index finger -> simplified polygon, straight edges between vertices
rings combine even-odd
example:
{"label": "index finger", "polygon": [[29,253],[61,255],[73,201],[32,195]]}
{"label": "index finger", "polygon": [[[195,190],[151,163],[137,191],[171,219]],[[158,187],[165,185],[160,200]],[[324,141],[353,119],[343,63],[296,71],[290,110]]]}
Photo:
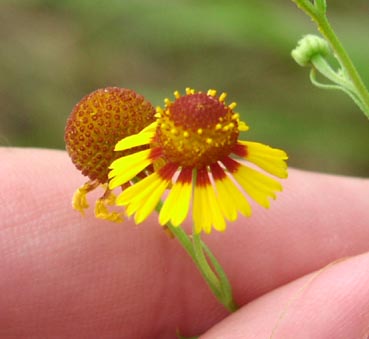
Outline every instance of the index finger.
{"label": "index finger", "polygon": [[[84,218],[71,209],[70,202],[73,191],[85,180],[73,167],[65,152],[4,149],[2,153],[1,177],[5,178],[1,192],[1,215],[0,260],[1,311],[0,323],[3,333],[19,337],[71,336],[77,333],[83,336],[142,338],[150,337],[171,338],[177,327],[185,334],[200,333],[225,316],[226,312],[217,304],[191,262],[176,241],[169,240],[156,221],[156,215],[141,227],[134,227],[130,221],[118,225],[94,219],[90,215]],[[368,181],[291,170],[283,192],[268,212],[255,207],[253,217],[230,224],[224,234],[214,233],[204,239],[223,265],[231,280],[238,304],[243,304],[277,286],[315,269],[338,257],[356,254],[368,248],[368,213],[366,209],[368,194]]]}

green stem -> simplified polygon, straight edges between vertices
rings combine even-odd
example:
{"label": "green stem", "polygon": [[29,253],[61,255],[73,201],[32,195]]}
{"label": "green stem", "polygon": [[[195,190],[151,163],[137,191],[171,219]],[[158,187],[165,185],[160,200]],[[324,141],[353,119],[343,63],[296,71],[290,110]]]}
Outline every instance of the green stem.
{"label": "green stem", "polygon": [[350,90],[349,87],[346,87],[341,85],[327,84],[322,83],[316,79],[317,68],[313,67],[310,72],[310,79],[313,84],[319,88],[330,90],[340,90],[346,93],[357,105],[364,113],[365,111],[365,107],[364,107],[362,102],[359,97],[358,98],[355,92],[355,91]]}
{"label": "green stem", "polygon": [[231,311],[231,312],[235,312],[239,307],[238,306],[233,299],[232,287],[224,271],[218,261],[204,242],[202,242],[202,246],[207,256],[211,262],[219,278],[224,298],[224,302],[223,303],[227,309]]}
{"label": "green stem", "polygon": [[200,267],[201,267],[202,273],[205,279],[216,291],[217,296],[218,300],[221,296],[221,288],[220,283],[218,278],[209,265],[208,261],[207,260],[203,251],[201,238],[199,234],[193,234],[192,237],[193,243],[193,247],[197,261]]}
{"label": "green stem", "polygon": [[355,93],[355,89],[351,82],[345,77],[338,74],[333,70],[322,55],[318,54],[312,58],[311,62],[316,70],[317,70],[328,79],[340,86],[341,86],[354,93]]}
{"label": "green stem", "polygon": [[169,223],[166,225],[171,232],[177,239],[180,243],[187,253],[195,263],[196,265],[197,261],[197,258],[193,249],[192,242],[190,238],[186,233],[181,227],[176,227]]}
{"label": "green stem", "polygon": [[315,5],[317,9],[320,13],[325,13],[326,11],[327,3],[326,5],[326,0],[315,0]]}
{"label": "green stem", "polygon": [[[193,250],[192,242],[188,235],[184,231],[181,227],[175,227],[170,223],[166,225],[173,235],[176,237],[192,260],[196,263],[196,258],[195,254]],[[164,202],[160,201],[156,207],[156,211],[159,213],[162,207],[163,203]]]}
{"label": "green stem", "polygon": [[183,247],[190,256],[212,291],[218,300],[221,296],[219,282],[217,278],[210,268],[207,262],[206,263],[206,258],[202,257],[193,241],[191,241],[190,237],[185,233],[181,227],[176,227],[168,223],[167,226],[171,232],[172,232]]}
{"label": "green stem", "polygon": [[312,3],[308,0],[292,0],[298,7],[302,9],[305,13],[313,18],[317,15],[316,9]]}
{"label": "green stem", "polygon": [[229,301],[229,297],[225,297],[223,291],[224,289],[221,284],[218,278],[211,268],[205,256],[202,248],[203,244],[199,235],[194,234],[191,241],[190,237],[186,234],[180,226],[176,227],[168,223],[167,226],[184,248],[191,258],[211,290],[214,295],[218,300],[222,304],[231,312],[235,311],[234,303],[231,295],[232,302]]}
{"label": "green stem", "polygon": [[[219,302],[223,304],[230,312],[234,312],[238,308],[233,299],[232,289],[226,276],[225,273],[216,259],[204,242],[202,242],[200,234],[194,234],[192,235],[194,251],[198,261],[199,266],[201,267],[202,273],[205,279],[208,283],[210,287],[214,285],[215,292],[213,291]],[[209,259],[213,265],[213,269],[210,265],[205,255],[204,249]],[[214,269],[215,271],[217,274],[214,273]]]}
{"label": "green stem", "polygon": [[318,25],[319,30],[323,35],[330,43],[334,51],[336,56],[340,63],[344,68],[348,76],[351,80],[357,92],[360,97],[366,108],[364,113],[369,119],[369,95],[368,91],[359,74],[351,59],[340,41],[329,23],[328,19],[324,16],[319,16],[319,20],[316,21]]}
{"label": "green stem", "polygon": [[[230,312],[235,312],[238,308],[233,299],[232,290],[231,286],[223,270],[213,254],[211,252],[209,248],[203,243],[199,234],[193,234],[191,239],[189,235],[183,230],[181,226],[174,226],[170,223],[165,224],[170,231],[176,238],[191,258],[211,290],[220,303],[224,305]],[[164,202],[160,201],[156,209],[159,213]],[[212,264],[214,269],[209,265],[206,255],[207,255]],[[205,256],[204,249],[206,253]]]}
{"label": "green stem", "polygon": [[352,61],[345,49],[332,28],[326,16],[325,9],[325,3],[319,0],[318,6],[314,6],[309,0],[292,0],[296,5],[304,11],[316,22],[318,29],[330,44],[334,52],[336,57],[347,74],[356,90],[357,94],[362,102],[362,107],[366,107],[363,111],[365,115],[369,118],[369,93],[366,87]]}

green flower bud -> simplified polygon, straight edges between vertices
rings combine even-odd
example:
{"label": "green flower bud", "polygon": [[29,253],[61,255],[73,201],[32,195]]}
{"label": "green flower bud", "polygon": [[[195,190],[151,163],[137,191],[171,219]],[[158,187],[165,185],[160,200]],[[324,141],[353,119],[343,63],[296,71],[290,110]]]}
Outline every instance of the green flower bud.
{"label": "green flower bud", "polygon": [[301,66],[307,66],[312,63],[312,60],[315,56],[320,55],[324,57],[330,54],[330,49],[328,44],[326,40],[318,36],[309,34],[300,39],[297,46],[291,53],[291,55],[296,62]]}

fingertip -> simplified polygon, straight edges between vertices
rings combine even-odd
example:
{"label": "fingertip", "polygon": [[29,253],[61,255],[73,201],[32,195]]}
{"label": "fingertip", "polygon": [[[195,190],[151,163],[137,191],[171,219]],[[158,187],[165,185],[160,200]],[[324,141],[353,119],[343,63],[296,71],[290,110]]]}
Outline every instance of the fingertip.
{"label": "fingertip", "polygon": [[369,281],[369,254],[366,253],[335,264],[297,280],[273,291],[255,300],[213,327],[201,337],[202,339],[219,338],[225,339],[250,338],[331,338],[343,339],[350,338],[363,338],[368,335],[369,325],[369,295],[368,291]]}
{"label": "fingertip", "polygon": [[203,238],[219,259],[230,278],[238,304],[245,304],[275,288],[326,265],[330,262],[346,256],[353,256],[369,250],[369,229],[368,225],[369,215],[368,203],[369,199],[369,180],[301,171],[290,169],[290,177],[285,183],[284,190],[268,211],[253,205],[253,215],[249,218],[240,217],[236,222],[229,224],[224,235],[214,232],[209,236]]}

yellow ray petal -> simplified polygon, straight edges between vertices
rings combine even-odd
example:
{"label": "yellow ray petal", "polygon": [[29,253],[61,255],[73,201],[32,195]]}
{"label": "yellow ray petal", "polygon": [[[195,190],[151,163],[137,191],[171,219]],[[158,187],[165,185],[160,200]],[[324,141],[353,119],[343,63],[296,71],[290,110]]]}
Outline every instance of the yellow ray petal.
{"label": "yellow ray petal", "polygon": [[171,221],[173,226],[179,226],[185,219],[188,213],[191,198],[192,186],[192,182],[182,182],[179,177],[177,181],[173,186],[160,212],[159,219],[160,224],[164,226],[167,222]]}
{"label": "yellow ray petal", "polygon": [[144,128],[139,132],[140,134],[143,133],[154,133],[156,130],[158,125],[157,121],[155,121]]}
{"label": "yellow ray petal", "polygon": [[270,159],[263,157],[258,157],[250,154],[247,160],[253,163],[267,172],[277,177],[282,178],[287,178],[288,175],[287,170],[287,165],[283,160],[277,159]]}
{"label": "yellow ray petal", "polygon": [[182,183],[178,183],[174,184],[169,193],[160,211],[159,218],[159,224],[164,225],[171,221],[173,225],[173,222],[171,220],[175,212],[177,201],[180,195]]}
{"label": "yellow ray petal", "polygon": [[[214,189],[212,185],[207,185],[206,187],[205,185],[206,203],[206,208],[203,213],[209,213],[211,217],[211,223],[217,231],[224,231],[226,227],[226,224],[220,207],[217,201],[215,194]],[[210,233],[210,229],[209,231],[206,233]]]}
{"label": "yellow ray petal", "polygon": [[[153,182],[142,189],[139,188],[131,191],[132,194],[136,193],[131,200],[128,201],[126,205],[126,212],[128,216],[130,216],[137,212],[146,202],[152,195],[154,195],[156,190],[161,186],[163,182],[167,182],[162,180],[159,176],[157,176],[155,172],[152,178],[153,178]],[[132,186],[135,187],[136,185]]]}
{"label": "yellow ray petal", "polygon": [[245,216],[251,216],[251,208],[248,202],[245,197],[237,186],[233,183],[231,179],[226,176],[223,180],[215,180],[215,183],[218,194],[218,200],[220,205],[223,210],[223,214],[228,220],[232,221],[236,220],[238,211]]}
{"label": "yellow ray petal", "polygon": [[[210,167],[216,188],[218,194],[217,195],[219,205],[222,210],[223,214],[228,220],[233,221],[237,219],[237,211],[246,216],[251,216],[251,208],[248,202],[245,197],[241,191],[227,175],[223,168],[217,163],[213,163]],[[235,162],[237,166],[241,165],[239,163]]]}
{"label": "yellow ray petal", "polygon": [[215,185],[217,193],[217,197],[219,204],[220,208],[221,208],[224,215],[228,220],[233,221],[237,219],[237,210],[235,207],[234,201],[234,197],[230,195],[230,193],[228,187],[229,183],[226,183],[226,179],[225,178],[221,180],[215,180]]}
{"label": "yellow ray petal", "polygon": [[275,191],[281,191],[282,187],[280,183],[269,177],[255,170],[245,166],[241,165],[236,172],[231,173],[236,180],[242,187],[250,197],[262,206],[266,208],[270,207],[269,197],[275,199]]}
{"label": "yellow ray petal", "polygon": [[111,170],[109,174],[109,178],[110,177],[114,176],[117,172],[125,170],[125,169],[130,167],[130,165],[134,164],[133,166],[137,163],[139,163],[145,159],[151,158],[150,157],[151,150],[147,149],[124,156],[121,157],[115,160],[111,163],[109,167]]}
{"label": "yellow ray petal", "polygon": [[140,206],[137,210],[136,214],[135,215],[135,220],[136,224],[138,224],[142,222],[147,219],[147,218],[154,210],[158,204],[159,201],[169,183],[168,181],[161,180],[158,185],[147,198]]}
{"label": "yellow ray petal", "polygon": [[131,215],[135,213],[135,222],[140,223],[146,219],[153,211],[157,205],[165,189],[169,186],[173,175],[177,169],[177,165],[168,164],[160,169],[158,172],[155,172],[127,189],[118,196],[117,200],[117,204],[127,205],[126,211],[127,215]]}
{"label": "yellow ray petal", "polygon": [[268,155],[286,160],[288,159],[286,152],[280,149],[270,147],[270,146],[257,142],[246,141],[238,140],[238,143],[247,146],[248,150],[256,154],[256,153]]}
{"label": "yellow ray petal", "polygon": [[225,230],[226,225],[215,195],[214,188],[211,184],[208,174],[206,169],[202,169],[197,171],[197,179],[194,191],[193,213],[194,225],[194,229],[196,233],[200,233],[202,229],[205,233],[211,233],[211,226],[220,231]]}
{"label": "yellow ray petal", "polygon": [[205,187],[195,186],[194,191],[193,211],[194,233],[200,233],[203,229],[206,233],[210,233],[211,229],[211,221],[209,217],[209,211],[206,210],[206,191]]}
{"label": "yellow ray petal", "polygon": [[247,154],[244,158],[255,164],[264,170],[275,176],[282,178],[287,178],[287,165],[285,161],[289,158],[284,151],[280,149],[276,149],[266,145],[259,143],[255,142],[243,141],[238,141],[238,143],[247,146]]}
{"label": "yellow ray petal", "polygon": [[84,215],[84,211],[89,207],[89,205],[87,201],[87,194],[94,189],[99,186],[99,182],[97,181],[89,181],[83,185],[76,190],[73,196],[72,201],[72,205],[75,210],[79,211],[83,215]]}
{"label": "yellow ray petal", "polygon": [[176,207],[171,219],[173,225],[175,226],[179,226],[186,218],[189,210],[192,192],[192,183],[190,184],[186,183],[181,186],[181,190],[178,197]]}
{"label": "yellow ray petal", "polygon": [[149,191],[157,185],[158,180],[162,180],[161,179],[156,172],[147,177],[131,186],[126,189],[121,193],[119,195],[116,200],[116,205],[123,205],[123,206],[127,205],[133,201],[142,199],[142,196],[145,196],[147,193]]}
{"label": "yellow ray petal", "polygon": [[115,151],[121,151],[133,148],[134,147],[149,144],[154,134],[153,132],[148,132],[144,133],[140,133],[129,136],[119,141],[115,146]]}
{"label": "yellow ray petal", "polygon": [[109,211],[107,205],[110,205],[109,199],[108,199],[101,198],[96,201],[95,206],[94,213],[96,218],[101,219],[108,220],[114,222],[119,223],[123,221],[123,213],[116,212],[112,211]]}
{"label": "yellow ray petal", "polygon": [[84,215],[85,211],[89,206],[89,205],[87,201],[87,192],[89,191],[83,190],[84,186],[83,186],[79,188],[74,192],[72,200],[72,205],[74,209],[80,212],[81,212],[82,215]]}
{"label": "yellow ray petal", "polygon": [[110,167],[112,169],[107,176],[111,179],[109,183],[109,189],[113,189],[127,182],[133,178],[145,168],[153,162],[149,157],[151,150],[149,149],[138,152],[132,154],[127,156],[122,157],[116,160],[112,163]]}

